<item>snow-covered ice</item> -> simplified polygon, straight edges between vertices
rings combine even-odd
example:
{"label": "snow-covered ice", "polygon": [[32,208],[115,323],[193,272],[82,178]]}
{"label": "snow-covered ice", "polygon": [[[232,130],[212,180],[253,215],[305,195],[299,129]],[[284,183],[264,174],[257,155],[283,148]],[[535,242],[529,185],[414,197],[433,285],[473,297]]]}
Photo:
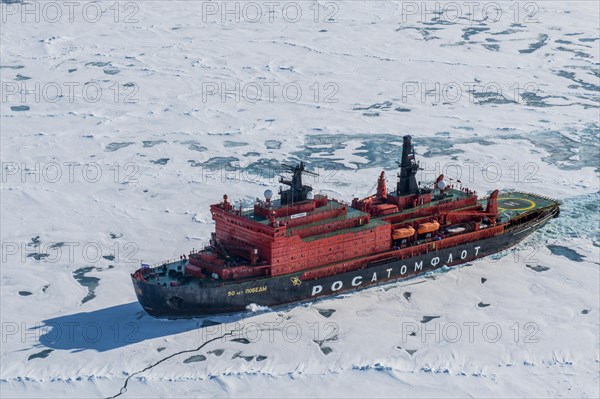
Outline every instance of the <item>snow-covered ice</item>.
{"label": "snow-covered ice", "polygon": [[[70,3],[1,0],[1,239],[0,300],[2,328],[0,382],[1,397],[218,397],[435,397],[600,397],[599,142],[600,72],[599,3],[594,1],[483,2],[469,14],[469,3],[350,1],[276,3],[184,1]],[[321,175],[310,182],[317,190],[343,200],[368,195],[382,169],[393,186],[403,134],[411,134],[421,165],[420,180],[431,181],[441,172],[484,195],[494,189],[529,191],[563,200],[561,215],[513,250],[445,272],[285,309],[250,308],[243,314],[182,320],[157,320],[145,314],[137,302],[128,275],[141,264],[173,258],[207,244],[213,225],[207,208],[225,194],[246,204],[277,186],[278,163],[303,160]],[[491,14],[500,3],[502,14]]]}

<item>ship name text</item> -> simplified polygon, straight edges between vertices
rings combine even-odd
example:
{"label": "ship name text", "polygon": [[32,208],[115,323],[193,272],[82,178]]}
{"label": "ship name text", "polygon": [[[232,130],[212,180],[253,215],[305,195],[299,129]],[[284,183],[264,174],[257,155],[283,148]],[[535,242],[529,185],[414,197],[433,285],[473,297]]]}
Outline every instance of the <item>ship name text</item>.
{"label": "ship name text", "polygon": [[[478,257],[481,246],[476,246],[470,255],[467,249],[462,250],[460,253],[456,254],[449,253],[445,262],[438,256],[433,257],[429,260],[429,264],[425,264],[423,259],[414,262],[414,267],[409,271],[409,265],[402,265],[399,267],[396,265],[391,265],[382,271],[381,270],[370,273],[355,276],[344,286],[344,281],[340,280],[336,281],[331,284],[330,291],[333,292],[339,291],[343,288],[349,288],[347,284],[353,287],[358,287],[366,283],[365,285],[374,284],[379,280],[386,280],[403,276],[407,274],[419,274],[425,272],[424,268],[430,267],[433,269],[469,259]],[[311,295],[312,296],[323,294],[323,285],[313,285]]]}
{"label": "ship name text", "polygon": [[244,290],[237,290],[239,291],[232,290],[228,291],[227,296],[232,296],[248,294],[262,293],[267,291],[267,286],[258,286],[260,287],[255,287],[247,288]]}

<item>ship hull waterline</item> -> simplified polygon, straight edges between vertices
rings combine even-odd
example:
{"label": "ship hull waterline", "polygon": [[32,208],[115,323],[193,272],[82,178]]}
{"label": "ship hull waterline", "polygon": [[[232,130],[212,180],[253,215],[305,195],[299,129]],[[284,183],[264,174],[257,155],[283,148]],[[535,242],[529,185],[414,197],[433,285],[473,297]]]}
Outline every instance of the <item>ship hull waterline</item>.
{"label": "ship hull waterline", "polygon": [[509,249],[514,246],[543,225],[557,214],[553,213],[536,218],[495,237],[433,251],[402,260],[392,259],[374,264],[367,267],[313,280],[300,280],[301,272],[287,275],[207,286],[193,284],[173,287],[166,287],[132,278],[133,283],[138,300],[147,313],[156,317],[190,317],[241,312],[246,311],[249,304],[270,307],[275,307],[316,300],[386,283],[402,281],[445,267],[453,267]]}

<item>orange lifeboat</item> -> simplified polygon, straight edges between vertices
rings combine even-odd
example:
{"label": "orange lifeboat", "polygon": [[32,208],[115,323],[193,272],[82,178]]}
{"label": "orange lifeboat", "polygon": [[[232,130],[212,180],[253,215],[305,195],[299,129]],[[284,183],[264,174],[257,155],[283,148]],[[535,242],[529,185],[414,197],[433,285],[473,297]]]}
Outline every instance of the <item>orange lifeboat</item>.
{"label": "orange lifeboat", "polygon": [[409,226],[410,227],[396,229],[393,231],[392,238],[395,240],[403,239],[406,238],[411,237],[415,234],[415,230],[413,227]]}
{"label": "orange lifeboat", "polygon": [[424,234],[433,232],[438,230],[440,226],[440,224],[436,221],[432,222],[429,222],[420,224],[418,228],[418,233],[420,234]]}

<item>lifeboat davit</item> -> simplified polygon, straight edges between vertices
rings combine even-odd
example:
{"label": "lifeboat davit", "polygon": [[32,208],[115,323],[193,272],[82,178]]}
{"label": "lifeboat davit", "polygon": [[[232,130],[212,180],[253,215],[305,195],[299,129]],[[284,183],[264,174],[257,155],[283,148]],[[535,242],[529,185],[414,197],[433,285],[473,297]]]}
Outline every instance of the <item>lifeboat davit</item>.
{"label": "lifeboat davit", "polygon": [[440,224],[436,221],[432,222],[429,222],[420,224],[418,227],[418,233],[420,234],[424,234],[433,232],[438,230],[440,226]]}
{"label": "lifeboat davit", "polygon": [[393,231],[392,238],[395,240],[402,239],[414,236],[415,232],[415,230],[413,227],[409,226],[410,227],[396,229]]}

